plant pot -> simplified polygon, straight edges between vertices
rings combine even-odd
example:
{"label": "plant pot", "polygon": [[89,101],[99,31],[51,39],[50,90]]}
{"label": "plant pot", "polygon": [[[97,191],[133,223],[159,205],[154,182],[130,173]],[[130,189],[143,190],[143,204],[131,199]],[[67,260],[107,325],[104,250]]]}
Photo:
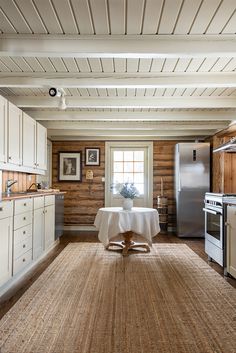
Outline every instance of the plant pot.
{"label": "plant pot", "polygon": [[130,210],[129,211],[132,209],[133,205],[133,199],[128,198],[124,198],[123,205],[123,210],[128,210],[126,211]]}

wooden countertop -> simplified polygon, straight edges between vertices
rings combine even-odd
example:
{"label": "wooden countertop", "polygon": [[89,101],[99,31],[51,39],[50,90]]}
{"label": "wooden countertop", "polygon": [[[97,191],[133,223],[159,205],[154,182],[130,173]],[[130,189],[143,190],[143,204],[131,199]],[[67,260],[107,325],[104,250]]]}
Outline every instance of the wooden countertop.
{"label": "wooden countertop", "polygon": [[64,194],[67,192],[57,191],[47,191],[49,192],[44,191],[42,192],[39,191],[35,192],[31,192],[33,193],[27,192],[11,193],[10,195],[6,195],[6,193],[4,193],[0,194],[0,201],[6,201],[19,199],[26,198],[31,198],[35,197],[53,195]]}

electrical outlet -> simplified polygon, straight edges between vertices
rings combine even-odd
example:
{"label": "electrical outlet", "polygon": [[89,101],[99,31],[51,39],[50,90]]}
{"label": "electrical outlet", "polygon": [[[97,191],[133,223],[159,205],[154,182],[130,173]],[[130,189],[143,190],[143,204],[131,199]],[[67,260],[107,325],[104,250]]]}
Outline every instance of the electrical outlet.
{"label": "electrical outlet", "polygon": [[28,181],[31,182],[32,178],[32,176],[30,174],[28,177]]}
{"label": "electrical outlet", "polygon": [[105,182],[105,177],[102,177],[102,182]]}

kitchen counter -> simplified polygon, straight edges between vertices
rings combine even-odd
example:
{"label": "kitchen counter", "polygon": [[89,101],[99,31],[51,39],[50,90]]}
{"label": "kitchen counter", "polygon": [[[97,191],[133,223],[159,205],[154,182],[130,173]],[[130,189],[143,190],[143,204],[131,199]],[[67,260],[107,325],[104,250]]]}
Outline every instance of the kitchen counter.
{"label": "kitchen counter", "polygon": [[235,196],[229,197],[231,196],[227,197],[226,196],[223,200],[224,205],[225,204],[229,204],[236,205],[236,197]]}
{"label": "kitchen counter", "polygon": [[24,192],[14,193],[14,192],[8,195],[5,193],[0,194],[0,201],[17,200],[15,199],[29,198],[42,196],[53,195],[64,194],[67,192],[58,191],[54,191],[53,189],[51,190],[46,191],[28,192]]}

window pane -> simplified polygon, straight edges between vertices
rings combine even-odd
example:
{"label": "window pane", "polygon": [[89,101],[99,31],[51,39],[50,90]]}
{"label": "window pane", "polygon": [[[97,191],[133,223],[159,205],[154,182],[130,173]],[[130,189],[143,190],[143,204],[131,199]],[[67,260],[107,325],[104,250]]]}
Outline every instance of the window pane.
{"label": "window pane", "polygon": [[134,172],[144,172],[144,163],[142,162],[134,162]]}
{"label": "window pane", "polygon": [[114,172],[123,172],[123,162],[114,162]]}
{"label": "window pane", "polygon": [[143,195],[144,193],[144,184],[135,184],[135,186],[138,190],[140,195]]}
{"label": "window pane", "polygon": [[144,151],[134,151],[134,161],[144,161]]}
{"label": "window pane", "polygon": [[133,162],[124,162],[124,172],[127,172],[132,173],[133,171]]}
{"label": "window pane", "polygon": [[123,152],[121,151],[114,151],[114,161],[123,161]]}
{"label": "window pane", "polygon": [[144,174],[142,173],[135,173],[134,176],[134,182],[137,183],[144,183]]}
{"label": "window pane", "polygon": [[124,173],[124,182],[133,183],[134,182],[133,177],[133,173]]}
{"label": "window pane", "polygon": [[124,161],[133,161],[133,157],[134,153],[133,151],[124,151]]}
{"label": "window pane", "polygon": [[113,176],[113,183],[116,183],[114,184],[119,183],[123,183],[124,181],[123,173],[114,173]]}

